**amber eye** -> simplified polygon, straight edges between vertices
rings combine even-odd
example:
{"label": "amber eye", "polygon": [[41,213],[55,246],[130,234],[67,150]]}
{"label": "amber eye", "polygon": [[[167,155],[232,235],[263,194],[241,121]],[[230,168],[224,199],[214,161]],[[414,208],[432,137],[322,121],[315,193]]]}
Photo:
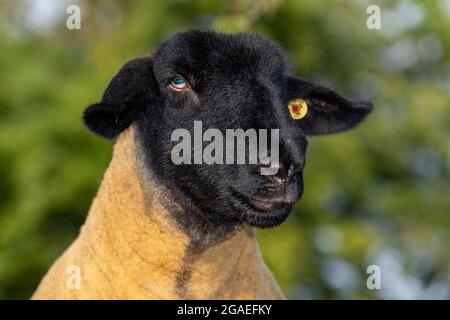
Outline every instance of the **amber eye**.
{"label": "amber eye", "polygon": [[176,91],[182,91],[189,87],[185,79],[178,75],[171,81],[170,86],[170,88]]}

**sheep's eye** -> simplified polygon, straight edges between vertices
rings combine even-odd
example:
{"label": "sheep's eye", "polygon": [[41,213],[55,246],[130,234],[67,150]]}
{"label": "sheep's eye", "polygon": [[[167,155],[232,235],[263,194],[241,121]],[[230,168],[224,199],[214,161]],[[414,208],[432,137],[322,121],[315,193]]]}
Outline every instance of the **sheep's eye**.
{"label": "sheep's eye", "polygon": [[189,87],[185,79],[184,80],[181,76],[177,76],[171,81],[170,86],[170,88],[176,91],[182,91],[188,88]]}

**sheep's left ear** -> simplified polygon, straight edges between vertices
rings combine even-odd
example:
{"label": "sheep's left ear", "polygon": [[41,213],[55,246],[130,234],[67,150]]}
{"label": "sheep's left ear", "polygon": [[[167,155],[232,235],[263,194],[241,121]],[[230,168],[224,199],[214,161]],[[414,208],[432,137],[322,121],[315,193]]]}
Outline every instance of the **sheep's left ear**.
{"label": "sheep's left ear", "polygon": [[92,104],[84,111],[83,118],[85,124],[91,131],[111,140],[124,130],[129,127],[139,114],[144,111],[150,105],[157,95],[158,86],[154,77],[153,68],[151,57],[141,57],[127,62],[119,71],[111,81],[104,93],[100,103]]}
{"label": "sheep's left ear", "polygon": [[305,102],[307,106],[307,112],[301,119],[295,120],[307,135],[319,135],[336,133],[350,129],[354,127],[362,121],[371,111],[373,107],[372,103],[368,101],[351,101],[346,99],[333,90],[306,81],[289,75],[286,80],[288,101],[294,101],[299,98]]}

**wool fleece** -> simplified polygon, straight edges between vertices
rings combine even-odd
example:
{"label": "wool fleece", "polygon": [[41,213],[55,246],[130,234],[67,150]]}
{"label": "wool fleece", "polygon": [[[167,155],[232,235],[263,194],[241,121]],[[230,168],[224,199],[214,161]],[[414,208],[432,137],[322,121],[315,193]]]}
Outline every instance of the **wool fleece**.
{"label": "wool fleece", "polygon": [[[41,282],[32,299],[280,299],[284,297],[277,283],[263,261],[253,230],[245,225],[239,227],[227,237],[204,249],[196,249],[191,244],[191,239],[171,221],[167,207],[161,204],[160,189],[146,176],[142,174],[142,160],[136,147],[135,129],[131,126],[119,136],[114,148],[113,157],[105,174],[99,190],[77,239],[53,265]],[[79,286],[73,286],[73,269],[79,270]]]}

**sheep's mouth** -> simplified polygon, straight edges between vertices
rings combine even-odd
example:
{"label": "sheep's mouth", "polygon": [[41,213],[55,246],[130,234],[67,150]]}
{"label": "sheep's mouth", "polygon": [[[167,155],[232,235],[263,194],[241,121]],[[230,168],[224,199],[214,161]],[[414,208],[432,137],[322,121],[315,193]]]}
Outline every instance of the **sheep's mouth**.
{"label": "sheep's mouth", "polygon": [[253,211],[260,213],[274,213],[279,212],[292,207],[294,203],[298,200],[300,196],[300,192],[298,187],[294,184],[290,184],[287,188],[283,188],[283,190],[279,192],[275,192],[272,196],[266,193],[262,195],[247,196],[234,190],[234,195],[247,207]]}
{"label": "sheep's mouth", "polygon": [[294,202],[289,201],[282,199],[274,199],[276,200],[268,199],[264,199],[250,198],[252,199],[248,199],[248,203],[251,208],[256,211],[261,212],[268,213],[278,211],[289,206],[292,206]]}

